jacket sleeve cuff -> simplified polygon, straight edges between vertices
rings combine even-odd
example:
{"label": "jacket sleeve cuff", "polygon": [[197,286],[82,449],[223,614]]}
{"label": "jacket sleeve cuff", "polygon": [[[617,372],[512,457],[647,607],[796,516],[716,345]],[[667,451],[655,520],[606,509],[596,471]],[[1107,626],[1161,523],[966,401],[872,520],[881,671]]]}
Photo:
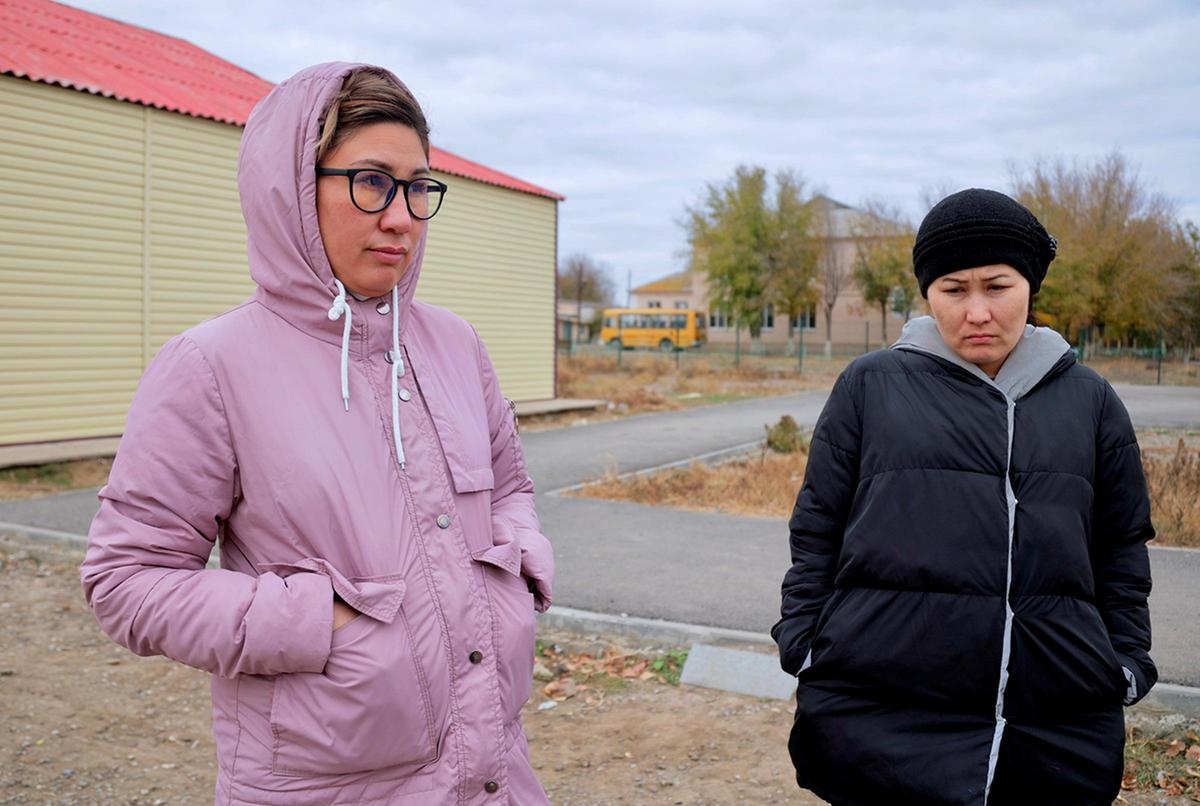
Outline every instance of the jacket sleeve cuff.
{"label": "jacket sleeve cuff", "polygon": [[266,619],[252,618],[253,613],[248,613],[247,624],[254,624],[253,631],[247,630],[246,647],[256,660],[249,672],[260,674],[302,673],[319,673],[323,671],[331,651],[333,624],[333,589],[329,577],[319,573],[296,573],[284,578],[269,573],[259,577],[260,592],[256,599],[263,599],[261,587],[267,579],[272,587],[278,585],[277,596],[268,595],[262,603]]}
{"label": "jacket sleeve cuff", "polygon": [[551,606],[553,594],[554,564],[552,547],[548,539],[539,531],[523,529],[517,531],[518,540],[521,550],[521,574],[533,583],[533,592],[536,612],[545,612]]}
{"label": "jacket sleeve cuff", "polygon": [[1126,682],[1126,687],[1123,700],[1124,706],[1130,706],[1142,700],[1149,692],[1152,685],[1140,670],[1136,662],[1127,656],[1117,653],[1117,658]]}

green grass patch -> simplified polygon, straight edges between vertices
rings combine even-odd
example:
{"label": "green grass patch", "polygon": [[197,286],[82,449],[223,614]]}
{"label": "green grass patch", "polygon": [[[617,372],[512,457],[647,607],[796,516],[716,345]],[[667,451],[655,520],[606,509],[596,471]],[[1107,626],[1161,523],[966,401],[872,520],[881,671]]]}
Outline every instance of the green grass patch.
{"label": "green grass patch", "polygon": [[678,686],[680,682],[680,676],[688,655],[688,649],[673,649],[654,659],[650,664],[649,668],[660,675],[670,685]]}
{"label": "green grass patch", "polygon": [[0,470],[0,480],[22,484],[37,483],[46,483],[69,487],[71,480],[69,469],[65,463],[50,463],[41,465],[16,467]]}

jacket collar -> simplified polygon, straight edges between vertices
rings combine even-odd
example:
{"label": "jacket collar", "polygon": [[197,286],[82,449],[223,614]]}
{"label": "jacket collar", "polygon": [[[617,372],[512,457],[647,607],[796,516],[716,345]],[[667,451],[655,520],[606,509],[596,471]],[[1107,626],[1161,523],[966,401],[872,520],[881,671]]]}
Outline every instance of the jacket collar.
{"label": "jacket collar", "polygon": [[995,379],[991,378],[976,365],[962,358],[945,343],[932,316],[925,316],[910,320],[904,327],[900,337],[891,349],[928,354],[957,366],[1000,391],[1009,399],[1015,401],[1029,392],[1058,366],[1067,355],[1072,355],[1066,366],[1073,364],[1073,350],[1067,341],[1051,328],[1026,325],[1024,333],[1016,346],[1005,361]]}

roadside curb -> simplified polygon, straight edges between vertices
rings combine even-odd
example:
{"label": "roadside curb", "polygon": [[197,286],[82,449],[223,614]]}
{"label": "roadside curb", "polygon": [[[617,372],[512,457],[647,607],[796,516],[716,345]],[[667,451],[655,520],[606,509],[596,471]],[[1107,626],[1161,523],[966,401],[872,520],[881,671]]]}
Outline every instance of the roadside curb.
{"label": "roadside curb", "polygon": [[1143,700],[1134,707],[1135,709],[1156,710],[1164,710],[1180,714],[1190,719],[1200,720],[1200,688],[1168,683],[1157,683]]}
{"label": "roadside curb", "polygon": [[50,529],[0,521],[0,532],[13,534],[36,539],[45,539],[68,543],[80,547],[86,547],[88,540],[88,536]]}
{"label": "roadside curb", "polygon": [[775,644],[769,636],[763,633],[624,615],[613,615],[565,607],[555,606],[538,617],[539,627],[579,633],[595,633],[645,642],[678,646],[689,646],[694,643],[750,646],[774,653]]}
{"label": "roadside curb", "polygon": [[[710,465],[716,465],[726,461],[733,460],[761,449],[765,442],[764,438],[724,448],[658,465],[629,471],[620,474],[615,478],[619,481],[681,467],[687,467],[698,462]],[[598,483],[603,480],[601,476],[539,494],[550,496],[557,496],[578,491]]]}
{"label": "roadside curb", "polygon": [[[538,616],[539,627],[583,634],[597,634],[627,639],[646,643],[676,646],[690,646],[694,644],[733,645],[767,654],[776,654],[776,645],[768,635],[762,633],[624,615],[612,615],[566,607],[553,606],[549,611]],[[1157,711],[1177,713],[1191,719],[1200,719],[1200,688],[1169,683],[1157,683],[1147,696],[1132,709],[1153,712]]]}

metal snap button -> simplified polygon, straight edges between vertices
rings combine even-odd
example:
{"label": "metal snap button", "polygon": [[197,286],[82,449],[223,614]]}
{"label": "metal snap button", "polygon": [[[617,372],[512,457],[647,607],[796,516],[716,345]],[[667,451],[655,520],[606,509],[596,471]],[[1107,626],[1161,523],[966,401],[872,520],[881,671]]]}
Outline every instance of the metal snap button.
{"label": "metal snap button", "polygon": [[393,364],[394,362],[392,351],[389,350],[384,353],[384,357],[385,361],[389,364]]}
{"label": "metal snap button", "polygon": [[483,656],[481,652],[476,650],[469,653],[469,661],[473,664],[479,664],[482,660]]}
{"label": "metal snap button", "polygon": [[401,388],[398,393],[399,399],[406,402],[410,400],[412,395],[410,391],[406,388]]}
{"label": "metal snap button", "polygon": [[436,522],[438,527],[444,529],[448,528],[451,522],[450,516],[446,514],[441,514],[437,517]]}
{"label": "metal snap button", "polygon": [[377,304],[376,309],[377,313],[381,315],[385,315],[390,313],[391,309],[390,305],[387,301],[382,301]]}
{"label": "metal snap button", "polygon": [[499,784],[494,780],[490,780],[485,783],[484,788],[487,793],[493,793],[497,792],[499,788]]}

